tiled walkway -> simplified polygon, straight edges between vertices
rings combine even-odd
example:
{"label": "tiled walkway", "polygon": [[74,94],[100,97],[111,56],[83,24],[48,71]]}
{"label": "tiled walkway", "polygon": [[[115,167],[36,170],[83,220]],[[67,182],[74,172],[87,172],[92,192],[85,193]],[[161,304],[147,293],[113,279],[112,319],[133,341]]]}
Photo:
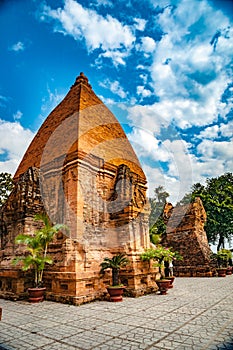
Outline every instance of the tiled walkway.
{"label": "tiled walkway", "polygon": [[65,305],[47,301],[37,304],[31,304],[25,301],[13,302],[0,299],[0,305],[3,309],[3,315],[0,324],[0,349],[15,350],[33,350],[37,349],[50,350],[77,350],[81,349],[110,350],[136,350],[140,349],[161,350],[175,349],[179,350],[222,349],[233,350],[233,275],[222,278],[176,278],[173,289],[169,290],[168,295],[162,296],[157,294],[153,294],[134,299],[125,297],[122,303],[113,303],[102,301],[94,302],[80,306]]}

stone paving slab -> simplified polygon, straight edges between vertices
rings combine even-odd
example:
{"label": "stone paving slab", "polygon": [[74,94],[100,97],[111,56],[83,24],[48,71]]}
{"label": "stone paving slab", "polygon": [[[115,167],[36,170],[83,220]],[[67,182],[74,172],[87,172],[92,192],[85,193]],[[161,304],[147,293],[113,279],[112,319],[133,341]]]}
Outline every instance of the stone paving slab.
{"label": "stone paving slab", "polygon": [[233,275],[222,278],[176,278],[174,288],[170,289],[167,295],[163,296],[156,293],[138,298],[124,298],[123,303],[112,303],[105,301],[99,301],[79,306],[67,305],[47,301],[37,304],[31,304],[26,301],[20,301],[14,302],[0,299],[0,306],[3,310],[2,319],[0,323],[0,350],[135,350],[227,350],[233,350]]}

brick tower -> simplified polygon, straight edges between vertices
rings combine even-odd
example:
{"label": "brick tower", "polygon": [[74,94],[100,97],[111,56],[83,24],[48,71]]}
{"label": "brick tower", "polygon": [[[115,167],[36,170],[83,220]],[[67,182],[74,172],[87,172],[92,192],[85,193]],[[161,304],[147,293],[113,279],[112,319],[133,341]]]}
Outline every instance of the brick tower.
{"label": "brick tower", "polygon": [[172,247],[174,251],[178,251],[183,258],[182,260],[178,260],[174,262],[174,272],[176,276],[185,277],[208,277],[212,276],[211,255],[213,255],[209,246],[204,226],[206,221],[206,213],[201,200],[198,196],[194,202],[184,205],[178,205],[174,208],[169,202],[165,206],[163,216],[164,216],[164,220],[167,226],[166,230],[166,234],[163,238],[162,243],[166,246]]}
{"label": "brick tower", "polygon": [[122,274],[122,281],[127,287],[128,293],[134,296],[153,290],[156,270],[150,270],[146,263],[140,262],[140,252],[149,247],[148,216],[148,205],[146,197],[146,179],[139,162],[122,128],[116,118],[94,93],[85,75],[81,73],[64,99],[50,114],[42,125],[25,154],[14,176],[15,187],[1,211],[0,233],[1,237],[0,276],[1,280],[0,296],[19,296],[24,294],[28,283],[26,276],[10,264],[13,257],[18,254],[18,247],[13,243],[17,233],[30,232],[37,228],[33,218],[36,213],[45,211],[53,223],[63,223],[69,227],[69,233],[60,233],[49,249],[55,264],[44,272],[48,299],[71,302],[77,304],[101,297],[104,293],[106,285],[110,283],[110,276],[103,278],[99,275],[99,265],[103,258],[119,252],[125,252],[132,263]]}

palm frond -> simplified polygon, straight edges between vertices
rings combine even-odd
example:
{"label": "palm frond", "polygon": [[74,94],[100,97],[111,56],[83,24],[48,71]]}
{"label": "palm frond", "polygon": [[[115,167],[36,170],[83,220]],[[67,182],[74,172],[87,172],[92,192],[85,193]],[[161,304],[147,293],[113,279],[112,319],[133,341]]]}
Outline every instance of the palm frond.
{"label": "palm frond", "polygon": [[105,257],[102,263],[100,264],[101,268],[100,272],[103,273],[106,269],[110,268],[111,269],[119,269],[125,266],[130,262],[124,253],[119,253],[121,254],[116,255],[111,258]]}

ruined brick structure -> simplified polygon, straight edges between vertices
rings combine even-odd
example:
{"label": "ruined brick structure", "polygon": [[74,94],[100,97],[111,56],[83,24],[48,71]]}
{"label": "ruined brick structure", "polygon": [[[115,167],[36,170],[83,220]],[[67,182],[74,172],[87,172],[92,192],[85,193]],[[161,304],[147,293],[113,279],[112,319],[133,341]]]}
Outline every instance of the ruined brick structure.
{"label": "ruined brick structure", "polygon": [[54,260],[54,265],[46,270],[44,275],[48,299],[78,304],[102,297],[110,280],[110,275],[99,276],[100,264],[104,257],[125,251],[131,263],[121,274],[121,281],[125,284],[130,295],[136,296],[156,289],[154,281],[158,269],[149,269],[148,263],[140,261],[140,254],[150,246],[148,228],[148,205],[146,197],[146,179],[139,162],[122,128],[114,116],[94,93],[86,77],[81,73],[62,102],[53,110],[42,125],[24,156],[14,176],[15,187],[0,213],[0,235],[1,239],[0,254],[0,295],[4,297],[22,297],[30,283],[29,276],[11,264],[12,258],[22,253],[22,247],[16,246],[14,240],[18,233],[32,232],[36,227],[34,215],[45,210],[53,223],[65,223],[69,228],[69,232],[60,232],[50,247],[50,253]]}
{"label": "ruined brick structure", "polygon": [[212,252],[209,246],[206,234],[204,227],[206,219],[206,213],[200,198],[196,198],[194,202],[186,205],[178,205],[174,207],[169,203],[166,204],[164,210],[164,220],[167,225],[166,234],[162,242],[165,246],[171,247],[182,255],[183,260],[178,260],[174,262],[174,275],[182,277],[195,277],[212,276],[212,271],[210,257]]}

